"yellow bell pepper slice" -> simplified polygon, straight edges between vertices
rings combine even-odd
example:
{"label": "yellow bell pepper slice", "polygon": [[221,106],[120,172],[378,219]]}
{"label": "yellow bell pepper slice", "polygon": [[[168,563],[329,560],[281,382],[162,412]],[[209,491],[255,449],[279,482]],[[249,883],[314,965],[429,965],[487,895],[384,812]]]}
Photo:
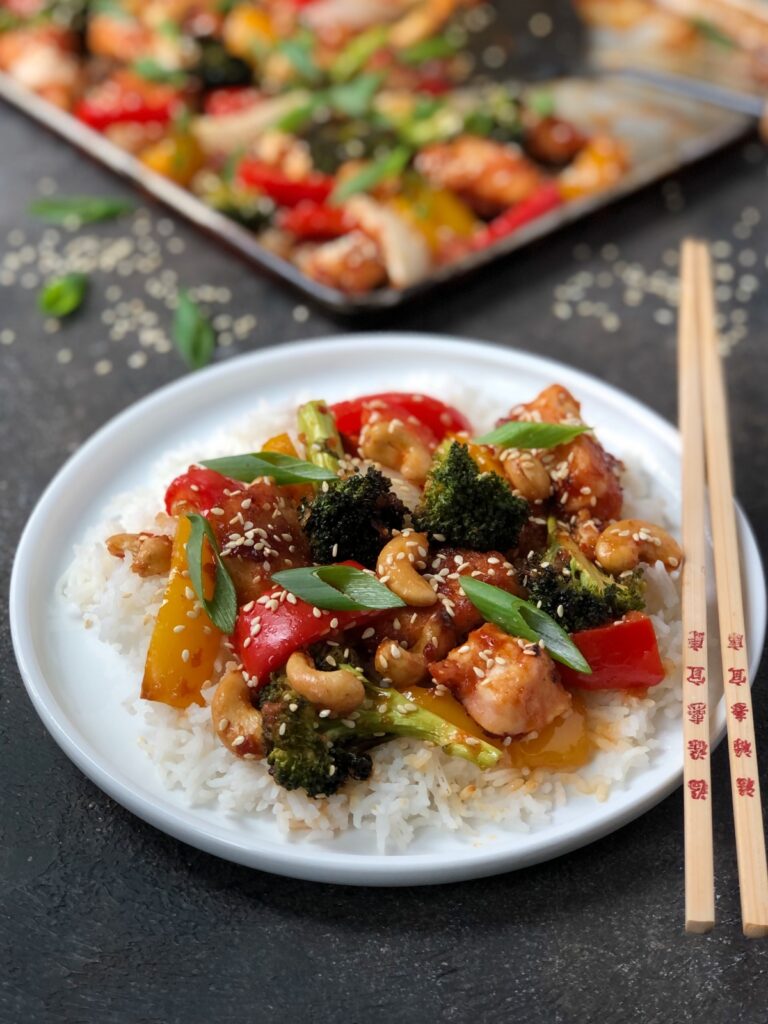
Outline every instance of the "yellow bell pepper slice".
{"label": "yellow bell pepper slice", "polygon": [[279,39],[271,18],[267,12],[255,8],[249,3],[236,4],[227,16],[223,26],[223,39],[225,46],[230,53],[252,63],[256,63],[263,59]]}
{"label": "yellow bell pepper slice", "polygon": [[201,147],[191,134],[174,132],[143,150],[139,156],[140,161],[149,168],[182,186],[188,186],[194,177],[203,166],[204,158]]}
{"label": "yellow bell pepper slice", "polygon": [[[297,450],[288,433],[284,433],[270,438],[262,447],[262,451],[273,452],[288,455],[295,458],[299,457]],[[297,484],[293,485],[283,485],[283,489],[287,495],[297,502],[314,495],[314,487],[310,484]]]}
{"label": "yellow bell pepper slice", "polygon": [[[142,699],[158,701],[177,708],[185,708],[194,703],[204,705],[201,690],[213,677],[214,665],[220,649],[221,635],[197,600],[186,573],[187,567],[186,544],[189,539],[191,527],[188,519],[184,516],[179,518],[173,544],[170,574],[163,601],[157,616],[146,660],[141,692]],[[203,569],[207,584],[206,597],[212,596],[214,567],[213,555],[206,541],[204,546]]]}
{"label": "yellow bell pepper slice", "polygon": [[467,447],[469,454],[481,472],[494,472],[506,479],[503,464],[492,447],[487,445],[480,445],[470,441],[466,434],[458,433],[449,433],[446,437]]}
{"label": "yellow bell pepper slice", "polygon": [[438,253],[447,243],[456,238],[463,239],[471,237],[478,225],[477,219],[467,205],[453,193],[444,189],[434,189],[422,183],[406,185],[405,192],[392,200],[392,207],[405,218],[424,238],[433,254]]}

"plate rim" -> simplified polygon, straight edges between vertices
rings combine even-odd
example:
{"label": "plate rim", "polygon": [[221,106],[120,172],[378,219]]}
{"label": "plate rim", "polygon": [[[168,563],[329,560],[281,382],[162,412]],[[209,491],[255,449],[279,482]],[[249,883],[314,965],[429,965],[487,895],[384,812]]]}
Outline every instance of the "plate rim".
{"label": "plate rim", "polygon": [[[43,724],[67,757],[103,792],[150,825],[192,846],[243,865],[291,877],[340,884],[388,885],[435,884],[449,881],[482,877],[540,863],[591,843],[644,814],[680,785],[682,768],[606,820],[598,819],[591,826],[575,825],[564,835],[547,840],[546,826],[522,853],[507,846],[470,849],[453,864],[441,853],[365,854],[329,851],[318,847],[316,858],[296,854],[298,847],[250,836],[249,844],[210,832],[205,824],[186,821],[184,808],[170,808],[144,796],[122,773],[116,775],[64,711],[34,656],[31,628],[21,620],[25,592],[30,582],[26,568],[36,532],[45,521],[51,501],[70,478],[111,435],[120,432],[125,425],[163,406],[169,396],[199,389],[201,380],[212,382],[239,375],[240,368],[292,359],[321,347],[329,350],[379,343],[419,344],[422,351],[444,352],[446,345],[489,357],[507,357],[516,365],[557,378],[565,371],[574,387],[584,386],[591,395],[615,407],[618,403],[642,416],[678,455],[681,444],[677,430],[657,412],[623,391],[586,372],[559,361],[503,344],[441,334],[388,330],[339,334],[275,345],[230,359],[203,371],[170,382],[133,403],[105,422],[63,463],[34,504],[19,540],[11,574],[9,614],[13,647],[24,686]],[[766,626],[765,576],[760,552],[748,520],[737,501],[740,540],[749,561],[757,603],[754,614],[760,624],[757,651],[764,646]],[[749,669],[752,682],[758,666],[756,659]],[[722,739],[724,725],[713,740]]]}

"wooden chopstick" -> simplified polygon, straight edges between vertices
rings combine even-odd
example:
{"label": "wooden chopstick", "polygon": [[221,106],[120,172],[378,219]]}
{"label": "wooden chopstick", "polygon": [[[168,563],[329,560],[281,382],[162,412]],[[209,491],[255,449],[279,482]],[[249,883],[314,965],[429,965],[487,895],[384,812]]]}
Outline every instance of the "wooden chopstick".
{"label": "wooden chopstick", "polygon": [[705,437],[720,633],[720,642],[728,737],[729,758],[743,930],[748,938],[768,935],[768,874],[749,674],[730,452],[730,435],[723,372],[718,344],[709,250],[699,242],[694,250],[699,314],[698,327]]}
{"label": "wooden chopstick", "polygon": [[710,729],[707,645],[704,442],[702,424],[702,403],[699,352],[699,297],[697,289],[697,242],[687,239],[681,249],[681,284],[678,332],[678,393],[679,425],[682,442],[682,539],[685,556],[682,575],[683,667],[682,693],[683,699],[685,891],[685,927],[687,932],[704,933],[713,927],[715,914],[710,757]]}

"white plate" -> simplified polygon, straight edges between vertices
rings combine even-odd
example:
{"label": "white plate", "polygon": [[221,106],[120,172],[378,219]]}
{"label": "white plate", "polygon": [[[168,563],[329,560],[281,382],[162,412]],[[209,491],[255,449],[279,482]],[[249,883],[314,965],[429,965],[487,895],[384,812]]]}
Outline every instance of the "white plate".
{"label": "white plate", "polygon": [[[576,797],[554,813],[551,823],[528,833],[496,832],[469,840],[448,833],[424,832],[404,854],[376,855],[369,836],[354,832],[324,843],[282,838],[272,819],[231,817],[217,808],[189,808],[180,794],[162,788],[149,758],[137,747],[138,723],[121,705],[110,682],[126,671],[117,655],[84,630],[57,595],[57,583],[71,558],[72,546],[116,494],[144,483],[149,469],[166,450],[200,439],[249,411],[258,397],[286,403],[301,389],[329,399],[402,386],[403,368],[428,380],[442,376],[488,394],[490,402],[505,407],[530,397],[555,380],[570,388],[583,403],[585,419],[596,426],[609,449],[644,465],[667,500],[667,510],[674,520],[678,514],[679,442],[674,429],[645,407],[595,379],[559,364],[509,349],[448,338],[392,333],[331,338],[271,349],[231,361],[168,386],[121,414],[96,434],[60,471],[34,510],[19,545],[12,579],[10,608],[13,639],[22,676],[35,707],[55,740],[88,777],[125,807],[163,831],[211,853],[267,871],[314,880],[373,885],[422,884],[482,876],[540,862],[597,839],[648,810],[680,784],[682,767],[680,722],[671,721],[656,733],[661,745],[648,769],[636,772],[602,804],[590,797]],[[763,643],[766,617],[764,576],[757,547],[748,523],[739,513],[751,665],[756,665]],[[725,729],[722,702],[712,719],[717,736]]]}

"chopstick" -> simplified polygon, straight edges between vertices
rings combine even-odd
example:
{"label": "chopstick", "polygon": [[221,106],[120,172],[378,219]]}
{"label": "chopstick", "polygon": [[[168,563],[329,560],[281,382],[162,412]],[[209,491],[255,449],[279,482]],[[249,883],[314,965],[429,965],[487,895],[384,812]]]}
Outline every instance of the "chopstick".
{"label": "chopstick", "polygon": [[687,932],[702,933],[709,931],[714,925],[714,879],[710,761],[710,740],[707,643],[704,441],[702,427],[702,404],[699,353],[699,295],[697,287],[697,260],[699,243],[689,239],[683,243],[681,255],[681,285],[678,333],[678,391],[679,425],[682,442],[682,538],[685,555],[682,574],[683,660],[684,824],[685,870],[685,927]]}
{"label": "chopstick", "polygon": [[730,435],[723,372],[717,337],[709,251],[703,243],[694,243],[695,274],[698,316],[699,352],[701,363],[701,396],[704,412],[704,426],[720,632],[720,643],[729,750],[729,758],[743,930],[748,938],[768,935],[768,873],[749,675],[738,543],[737,539],[730,451]]}

